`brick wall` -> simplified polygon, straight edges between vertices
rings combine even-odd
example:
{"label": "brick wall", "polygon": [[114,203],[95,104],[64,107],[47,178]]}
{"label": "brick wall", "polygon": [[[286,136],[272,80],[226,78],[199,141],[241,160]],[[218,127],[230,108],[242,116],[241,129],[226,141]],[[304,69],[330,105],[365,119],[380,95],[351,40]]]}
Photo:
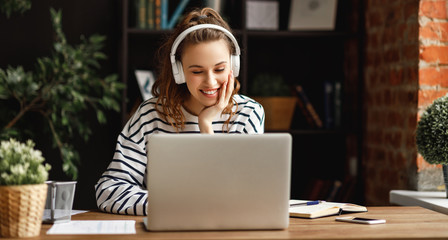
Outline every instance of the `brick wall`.
{"label": "brick wall", "polygon": [[419,49],[418,33],[419,35],[418,18],[419,1],[414,0],[373,0],[365,2],[365,50],[363,120],[363,142],[362,165],[364,180],[366,205],[387,205],[389,201],[389,190],[394,189],[411,189],[416,187],[416,165],[417,154],[415,144],[415,130],[417,122],[417,113],[419,78],[418,79]]}
{"label": "brick wall", "polygon": [[[417,113],[417,120],[427,106],[433,102],[437,98],[445,95],[448,91],[448,14],[447,10],[448,0],[421,0],[420,4],[419,15],[420,30],[419,35],[420,46],[419,49],[420,54],[419,69],[418,115]],[[441,170],[441,166],[431,165],[424,161],[421,155],[417,156],[417,167],[418,179],[417,190],[433,190],[443,188],[443,181]]]}

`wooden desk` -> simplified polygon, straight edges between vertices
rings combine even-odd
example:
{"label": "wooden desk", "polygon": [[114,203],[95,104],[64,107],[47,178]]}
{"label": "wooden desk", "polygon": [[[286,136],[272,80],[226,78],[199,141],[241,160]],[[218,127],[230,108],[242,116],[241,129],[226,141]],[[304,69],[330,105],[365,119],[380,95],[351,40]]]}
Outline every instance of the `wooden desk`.
{"label": "wooden desk", "polygon": [[133,239],[448,239],[448,216],[443,214],[419,207],[408,207],[394,206],[392,207],[368,207],[369,212],[363,213],[357,213],[352,215],[374,218],[383,218],[387,220],[387,224],[373,225],[366,225],[338,222],[334,221],[335,216],[328,217],[317,219],[310,219],[290,218],[290,227],[285,230],[261,231],[215,231],[193,232],[147,232],[144,227],[143,222],[143,217],[127,216],[118,215],[95,212],[89,212],[73,216],[71,220],[136,220],[136,230],[137,234],[133,235],[46,235],[46,231],[50,229],[51,225],[42,225],[40,237],[31,239],[118,239],[122,240]]}

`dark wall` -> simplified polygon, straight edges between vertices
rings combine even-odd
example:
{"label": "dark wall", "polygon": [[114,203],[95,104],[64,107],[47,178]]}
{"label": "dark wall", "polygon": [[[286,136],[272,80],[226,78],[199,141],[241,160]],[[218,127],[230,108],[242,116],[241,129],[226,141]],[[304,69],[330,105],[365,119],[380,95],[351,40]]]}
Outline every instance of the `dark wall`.
{"label": "dark wall", "polygon": [[[118,73],[118,54],[120,34],[120,10],[119,1],[103,0],[40,0],[32,2],[32,9],[21,15],[16,13],[8,19],[4,15],[0,15],[0,68],[4,69],[9,65],[14,67],[21,65],[27,70],[33,70],[37,57],[49,56],[52,50],[54,33],[53,33],[49,8],[62,9],[62,26],[68,42],[73,45],[79,44],[81,34],[87,37],[93,34],[105,35],[107,39],[103,51],[109,58],[101,62],[100,76]],[[91,121],[93,134],[87,144],[80,139],[75,140],[73,144],[81,155],[81,163],[74,205],[74,209],[91,209],[96,208],[94,192],[94,185],[112,158],[117,135],[121,129],[120,113],[111,112],[107,113],[108,123],[100,126],[96,121],[94,112],[86,113]],[[62,172],[58,152],[51,148],[51,139],[44,135],[35,140],[47,160],[53,167],[50,173],[50,180],[69,180]]]}

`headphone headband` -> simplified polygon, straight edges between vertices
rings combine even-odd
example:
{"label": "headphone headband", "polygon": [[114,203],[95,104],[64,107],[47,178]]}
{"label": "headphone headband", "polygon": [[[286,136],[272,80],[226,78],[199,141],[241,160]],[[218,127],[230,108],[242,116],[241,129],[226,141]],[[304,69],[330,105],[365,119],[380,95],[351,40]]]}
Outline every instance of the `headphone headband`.
{"label": "headphone headband", "polygon": [[234,71],[234,76],[237,77],[239,72],[239,61],[240,49],[237,41],[231,32],[224,28],[218,25],[212,24],[199,24],[186,29],[176,38],[172,46],[170,56],[170,60],[172,65],[173,73],[175,79],[177,84],[180,84],[185,82],[180,62],[176,61],[175,56],[178,47],[185,37],[190,33],[199,29],[210,28],[219,30],[225,34],[233,43],[235,47],[236,54],[231,56],[231,64]]}

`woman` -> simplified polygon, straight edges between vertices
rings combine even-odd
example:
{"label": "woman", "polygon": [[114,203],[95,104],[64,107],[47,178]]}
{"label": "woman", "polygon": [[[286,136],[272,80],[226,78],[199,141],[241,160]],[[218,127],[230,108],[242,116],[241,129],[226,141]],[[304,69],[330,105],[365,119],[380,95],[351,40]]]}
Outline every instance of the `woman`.
{"label": "woman", "polygon": [[164,133],[232,133],[260,134],[264,132],[264,111],[261,105],[246,96],[237,94],[240,86],[236,77],[239,71],[239,47],[227,24],[216,11],[209,8],[199,10],[194,10],[187,15],[176,28],[171,36],[162,46],[159,52],[160,66],[159,75],[152,89],[154,97],[142,103],[137,111],[130,119],[118,137],[114,157],[108,168],[99,180],[95,187],[97,204],[101,211],[123,214],[146,215],[146,206],[148,193],[146,189],[146,175],[147,151],[146,146],[147,140],[151,134]]}

